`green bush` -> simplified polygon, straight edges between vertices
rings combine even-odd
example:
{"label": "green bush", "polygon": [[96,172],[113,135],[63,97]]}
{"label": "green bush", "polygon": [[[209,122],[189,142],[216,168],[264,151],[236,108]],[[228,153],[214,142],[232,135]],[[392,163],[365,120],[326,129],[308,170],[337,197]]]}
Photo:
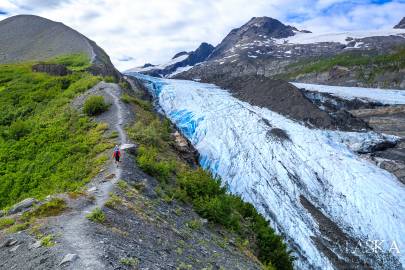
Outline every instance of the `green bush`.
{"label": "green bush", "polygon": [[105,102],[104,97],[100,96],[90,96],[85,102],[84,104],[83,111],[86,114],[90,116],[95,116],[100,114],[104,112],[108,109],[108,105]]}
{"label": "green bush", "polygon": [[9,132],[9,137],[13,139],[18,140],[29,134],[31,132],[31,128],[29,124],[26,122],[19,120],[17,120],[10,125]]}
{"label": "green bush", "polygon": [[0,218],[0,230],[4,230],[2,229],[7,228],[13,225],[14,225],[15,221],[15,219],[11,218]]}
{"label": "green bush", "polygon": [[85,216],[91,221],[99,223],[103,223],[105,220],[105,215],[101,209],[100,208],[96,208],[89,214]]}
{"label": "green bush", "polygon": [[23,220],[28,220],[32,218],[39,218],[59,215],[65,210],[67,206],[65,201],[63,199],[59,198],[55,198],[45,203],[32,210],[33,211],[26,212],[22,215]]}
{"label": "green bush", "polygon": [[136,159],[139,167],[144,171],[149,174],[155,177],[159,180],[163,182],[167,182],[175,169],[175,165],[173,162],[160,160],[158,158],[158,152],[156,148],[152,147],[140,146],[138,150],[138,154]]}

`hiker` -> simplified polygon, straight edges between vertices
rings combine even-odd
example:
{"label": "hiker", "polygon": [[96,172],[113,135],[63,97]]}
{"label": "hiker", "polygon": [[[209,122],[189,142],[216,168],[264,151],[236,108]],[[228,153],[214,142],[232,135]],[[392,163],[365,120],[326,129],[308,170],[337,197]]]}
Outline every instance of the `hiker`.
{"label": "hiker", "polygon": [[116,145],[113,152],[113,158],[115,159],[115,163],[117,164],[117,167],[119,162],[120,162],[121,153],[118,145]]}

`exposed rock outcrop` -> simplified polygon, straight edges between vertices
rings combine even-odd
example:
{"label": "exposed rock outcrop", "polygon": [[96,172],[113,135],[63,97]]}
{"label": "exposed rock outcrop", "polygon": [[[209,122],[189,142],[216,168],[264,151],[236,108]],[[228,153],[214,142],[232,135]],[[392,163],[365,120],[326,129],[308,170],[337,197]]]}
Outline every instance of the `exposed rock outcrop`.
{"label": "exposed rock outcrop", "polygon": [[32,70],[35,72],[43,72],[51,75],[58,76],[65,76],[72,73],[69,69],[66,68],[66,66],[59,64],[53,64],[39,63],[41,64],[36,64],[32,66]]}

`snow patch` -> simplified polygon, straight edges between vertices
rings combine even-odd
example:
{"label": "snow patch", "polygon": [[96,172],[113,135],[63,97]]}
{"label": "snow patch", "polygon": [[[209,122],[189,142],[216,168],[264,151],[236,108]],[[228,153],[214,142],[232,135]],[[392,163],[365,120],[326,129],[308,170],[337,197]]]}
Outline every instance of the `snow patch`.
{"label": "snow patch", "polygon": [[385,104],[394,105],[405,104],[405,90],[389,89],[369,88],[336,86],[324,85],[310,84],[304,83],[290,82],[294,85],[299,88],[303,88],[307,90],[315,91],[319,92],[328,93],[334,96],[350,100],[357,98],[366,102],[371,102],[369,101],[378,102]]}

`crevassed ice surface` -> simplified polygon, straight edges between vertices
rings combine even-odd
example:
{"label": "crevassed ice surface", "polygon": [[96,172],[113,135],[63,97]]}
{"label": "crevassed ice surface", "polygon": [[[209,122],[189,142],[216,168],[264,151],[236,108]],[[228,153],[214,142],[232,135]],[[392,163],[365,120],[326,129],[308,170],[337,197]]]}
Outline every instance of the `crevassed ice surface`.
{"label": "crevassed ice surface", "polygon": [[[271,222],[272,226],[285,235],[298,254],[297,269],[333,269],[332,263],[318,249],[310,237],[320,234],[317,223],[300,203],[300,195],[303,195],[317,207],[347,234],[361,240],[370,239],[378,239],[394,241],[403,247],[405,220],[405,188],[393,175],[360,158],[349,149],[354,145],[381,140],[381,136],[374,133],[362,133],[323,131],[311,129],[267,109],[252,106],[233,97],[226,91],[213,85],[188,81],[161,79],[136,74],[132,74],[146,81],[150,92],[157,100],[162,110],[192,143],[200,154],[200,164],[220,176],[229,187],[230,192],[241,195],[244,200],[250,202]],[[273,128],[283,129],[288,135],[289,139],[283,140],[271,134]],[[394,254],[404,265],[404,254]]]}
{"label": "crevassed ice surface", "polygon": [[357,98],[366,101],[381,102],[379,103],[394,105],[405,104],[405,90],[387,89],[372,88],[352,87],[337,86],[323,85],[302,83],[290,82],[294,85],[299,88],[305,88],[303,89],[314,91],[326,93],[342,98],[351,100]]}

